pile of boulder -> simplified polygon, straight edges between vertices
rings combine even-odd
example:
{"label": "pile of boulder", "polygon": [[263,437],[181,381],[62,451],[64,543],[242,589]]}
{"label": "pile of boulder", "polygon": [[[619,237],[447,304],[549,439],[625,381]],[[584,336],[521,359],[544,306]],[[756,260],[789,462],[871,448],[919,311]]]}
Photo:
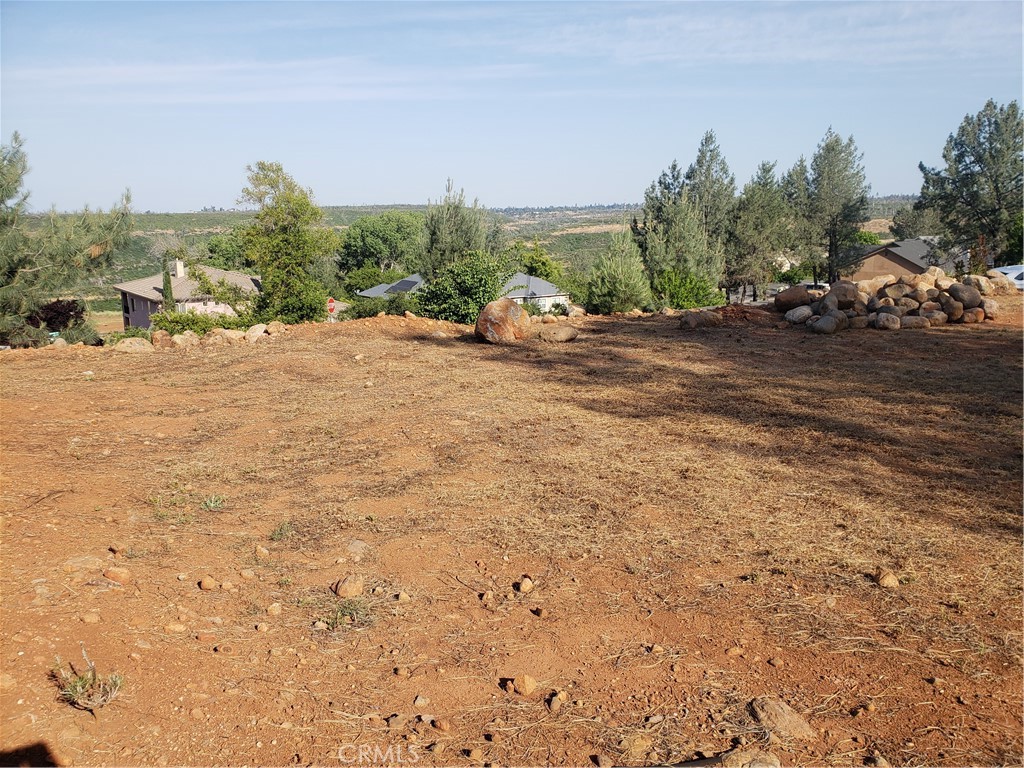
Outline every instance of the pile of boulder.
{"label": "pile of boulder", "polygon": [[144,352],[162,348],[171,348],[218,347],[240,344],[254,344],[269,336],[274,336],[285,332],[287,328],[283,323],[275,321],[268,324],[257,324],[246,330],[215,328],[201,336],[190,330],[173,335],[163,330],[154,330],[149,341],[140,337],[131,337],[123,339],[113,346],[115,350],[125,352]]}
{"label": "pile of boulder", "polygon": [[837,281],[825,292],[812,291],[803,286],[794,286],[774,296],[775,309],[785,314],[785,321],[792,325],[803,325],[813,332],[827,334],[850,328],[876,328],[882,330],[925,328],[951,323],[977,323],[997,318],[999,307],[993,296],[1017,294],[1017,289],[1005,275],[992,271],[983,276],[967,276],[960,283],[948,276],[939,267],[931,267],[922,274],[900,276],[886,275],[856,283],[848,280]]}
{"label": "pile of boulder", "polygon": [[535,338],[552,343],[562,343],[571,341],[578,337],[579,331],[558,317],[550,315],[531,317],[524,308],[509,298],[502,298],[488,304],[479,313],[474,329],[475,335],[479,340],[495,344],[515,344],[526,339]]}

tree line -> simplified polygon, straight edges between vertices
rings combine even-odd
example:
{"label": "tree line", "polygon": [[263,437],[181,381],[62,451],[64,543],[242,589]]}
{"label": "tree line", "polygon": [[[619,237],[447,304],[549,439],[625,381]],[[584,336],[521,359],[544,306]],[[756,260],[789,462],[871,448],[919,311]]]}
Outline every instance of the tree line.
{"label": "tree line", "polygon": [[[585,273],[558,262],[537,242],[509,241],[500,218],[448,182],[444,194],[421,212],[397,209],[359,217],[344,232],[329,226],[310,189],[300,186],[279,163],[261,161],[249,166],[238,202],[256,209],[250,221],[203,244],[162,243],[160,257],[260,274],[263,291],[247,298],[224,283],[215,285],[193,269],[203,289],[254,322],[277,319],[292,323],[324,318],[327,295],[352,298],[353,314],[412,310],[443,319],[469,323],[517,269],[554,282],[595,313],[634,308],[687,307],[723,302],[723,291],[743,293],[773,280],[836,279],[855,268],[863,244],[873,240],[859,229],[867,217],[869,188],[856,141],[829,129],[812,154],[780,173],[775,162],[763,161],[740,190],[713,131],[707,131],[685,172],[674,160],[644,192],[642,206]],[[73,286],[108,269],[112,253],[128,244],[133,218],[127,193],[111,211],[60,216],[52,211],[41,226],[26,227],[27,198],[23,180],[28,168],[22,140],[16,133],[0,153],[0,342],[17,345],[43,344],[53,328],[88,339],[90,333],[80,311],[57,311],[56,302]],[[977,115],[968,115],[945,143],[942,167],[919,166],[924,181],[916,204],[896,212],[891,230],[898,239],[934,234],[944,249],[970,251],[974,269],[1021,261],[1022,183],[1022,121],[1017,101],[1001,107],[990,99]],[[428,282],[420,293],[377,301],[355,299],[358,292],[379,283],[390,282],[417,272]]]}

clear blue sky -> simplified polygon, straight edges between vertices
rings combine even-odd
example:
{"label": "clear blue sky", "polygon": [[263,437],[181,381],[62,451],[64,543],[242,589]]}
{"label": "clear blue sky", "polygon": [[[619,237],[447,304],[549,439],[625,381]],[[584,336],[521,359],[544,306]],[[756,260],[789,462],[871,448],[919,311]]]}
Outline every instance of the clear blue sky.
{"label": "clear blue sky", "polygon": [[702,134],[712,128],[740,186],[764,159],[788,169],[801,154],[810,157],[829,126],[858,143],[874,194],[915,193],[920,189],[919,161],[938,165],[945,138],[990,98],[1004,104],[1022,97],[1022,2],[857,2],[459,3],[12,2],[0,1],[0,126],[5,144],[16,129],[23,135],[32,169],[27,181],[34,209],[109,206],[129,187],[137,210],[178,211],[233,205],[245,181],[245,166],[258,160],[278,161],[324,205],[425,202],[441,197],[448,177],[487,207],[639,202],[645,189],[675,158],[685,168],[693,159]]}

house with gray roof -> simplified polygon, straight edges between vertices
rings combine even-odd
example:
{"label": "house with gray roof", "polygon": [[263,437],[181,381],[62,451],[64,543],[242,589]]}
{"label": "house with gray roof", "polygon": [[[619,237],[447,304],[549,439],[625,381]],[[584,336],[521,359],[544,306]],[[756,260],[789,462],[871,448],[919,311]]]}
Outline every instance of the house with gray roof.
{"label": "house with gray roof", "polygon": [[562,304],[568,306],[570,302],[569,294],[548,281],[518,271],[505,285],[502,289],[502,297],[509,298],[518,304],[531,303],[536,305],[544,312],[549,312],[555,304]]}
{"label": "house with gray roof", "polygon": [[882,246],[861,246],[859,252],[853,254],[853,260],[861,261],[855,270],[848,278],[853,281],[866,280],[888,274],[898,276],[924,273],[931,266],[938,266],[948,273],[956,272],[953,262],[954,256],[948,256],[936,250],[937,238],[921,237],[912,239],[897,241]]}
{"label": "house with gray roof", "polygon": [[376,298],[389,297],[401,293],[413,293],[421,289],[426,281],[417,273],[409,276],[393,283],[385,283],[379,284],[365,290],[356,292],[358,296],[366,298]]}
{"label": "house with gray roof", "polygon": [[[148,328],[150,324],[150,314],[164,310],[163,273],[126,282],[114,286],[121,294],[123,322],[125,328],[133,327]],[[202,293],[197,282],[188,276],[184,262],[177,259],[171,266],[171,285],[176,311],[191,311],[200,314],[214,314],[235,315],[234,310],[228,305],[216,302],[212,297]],[[215,284],[222,280],[241,289],[244,294],[258,293],[261,289],[260,277],[201,265],[199,269]]]}

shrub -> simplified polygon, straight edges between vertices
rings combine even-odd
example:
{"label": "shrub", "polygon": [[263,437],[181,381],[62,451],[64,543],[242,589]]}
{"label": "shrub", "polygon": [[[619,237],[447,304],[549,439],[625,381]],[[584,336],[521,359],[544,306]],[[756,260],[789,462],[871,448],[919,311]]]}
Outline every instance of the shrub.
{"label": "shrub", "polygon": [[610,249],[595,260],[587,286],[586,310],[591,313],[602,314],[649,306],[651,300],[650,287],[638,249],[629,232],[614,234]]}
{"label": "shrub", "polygon": [[215,328],[234,329],[244,329],[251,325],[251,318],[218,314],[202,314],[190,312],[165,311],[150,315],[151,329],[164,330],[173,335],[182,333],[189,329],[200,336]]}
{"label": "shrub", "polygon": [[372,298],[359,298],[355,300],[350,308],[340,315],[346,319],[356,319],[376,316],[382,312],[389,315],[402,315],[407,311],[418,315],[420,311],[420,306],[414,294],[399,293],[388,297]]}
{"label": "shrub", "polygon": [[94,325],[86,321],[77,321],[71,323],[62,330],[60,336],[69,344],[74,344],[80,342],[90,346],[97,345],[100,341],[99,333]]}
{"label": "shrub", "polygon": [[533,301],[524,301],[521,305],[529,316],[538,316],[544,314],[544,313],[539,304]]}
{"label": "shrub", "polygon": [[655,279],[652,287],[656,302],[661,305],[678,309],[685,309],[709,306],[717,306],[724,303],[724,297],[721,291],[701,277],[691,274],[684,275],[673,269],[662,271]]}
{"label": "shrub", "polygon": [[113,332],[105,335],[103,340],[104,346],[112,346],[126,338],[144,338],[147,340],[151,340],[151,331],[146,328],[141,328],[132,326],[120,332]]}
{"label": "shrub", "polygon": [[549,314],[563,316],[568,316],[569,312],[569,309],[567,305],[562,303],[557,302],[552,304],[550,309]]}
{"label": "shrub", "polygon": [[479,251],[470,251],[453,263],[441,269],[434,280],[418,295],[422,313],[431,318],[466,324],[473,324],[484,306],[500,297],[501,290],[513,273],[506,261]]}

